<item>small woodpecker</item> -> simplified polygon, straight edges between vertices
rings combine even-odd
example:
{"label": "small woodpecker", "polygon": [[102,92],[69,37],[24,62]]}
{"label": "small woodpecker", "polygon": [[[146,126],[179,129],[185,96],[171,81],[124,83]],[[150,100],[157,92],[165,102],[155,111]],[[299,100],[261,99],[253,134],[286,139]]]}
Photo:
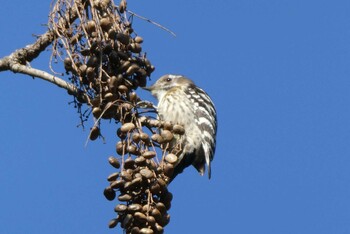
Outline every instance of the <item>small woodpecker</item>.
{"label": "small woodpecker", "polygon": [[176,137],[176,141],[172,145],[181,144],[181,151],[177,154],[178,160],[175,165],[174,172],[171,181],[188,166],[193,165],[202,176],[207,165],[209,180],[211,176],[211,162],[214,156],[216,144],[217,120],[215,107],[211,99],[205,91],[198,87],[189,79],[180,75],[172,75],[168,74],[161,77],[151,86],[144,88],[151,92],[158,100],[157,110],[159,119],[165,121],[184,126],[185,131],[185,135]]}

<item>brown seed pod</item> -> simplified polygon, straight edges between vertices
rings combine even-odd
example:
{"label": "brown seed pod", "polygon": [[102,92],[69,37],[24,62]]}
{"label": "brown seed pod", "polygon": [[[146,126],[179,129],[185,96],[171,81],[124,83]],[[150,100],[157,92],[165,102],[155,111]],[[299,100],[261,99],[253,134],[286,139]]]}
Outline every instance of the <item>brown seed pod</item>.
{"label": "brown seed pod", "polygon": [[117,98],[116,97],[113,93],[109,92],[107,92],[104,97],[107,101],[112,102],[110,101],[115,101]]}
{"label": "brown seed pod", "polygon": [[132,173],[128,172],[130,171],[124,170],[121,172],[121,177],[126,181],[131,181],[132,179]]}
{"label": "brown seed pod", "polygon": [[157,178],[157,180],[158,184],[162,187],[166,187],[167,185],[165,181],[161,178]]}
{"label": "brown seed pod", "polygon": [[130,201],[132,198],[132,196],[128,194],[123,194],[118,196],[118,200],[123,202],[124,201]]}
{"label": "brown seed pod", "polygon": [[133,43],[129,44],[128,48],[131,52],[136,53],[140,53],[142,50],[142,48],[140,44],[136,43]]}
{"label": "brown seed pod", "polygon": [[139,204],[130,204],[127,208],[129,212],[137,212],[142,210],[142,206]]}
{"label": "brown seed pod", "polygon": [[109,79],[108,83],[109,81],[109,86],[110,88],[114,88],[116,87],[121,83],[117,76],[113,76]]}
{"label": "brown seed pod", "polygon": [[120,220],[116,218],[111,220],[110,221],[108,225],[110,227],[108,228],[112,228],[116,227],[119,221]]}
{"label": "brown seed pod", "polygon": [[[98,96],[95,97],[95,98],[91,100],[91,105],[94,107],[99,107],[101,103],[100,97]],[[102,113],[102,110],[101,111]]]}
{"label": "brown seed pod", "polygon": [[134,187],[135,189],[138,185],[139,187],[142,181],[142,178],[136,178],[131,181],[129,182],[126,182],[124,188],[127,190],[133,190],[133,192],[135,192]]}
{"label": "brown seed pod", "polygon": [[153,183],[151,186],[150,191],[151,191],[153,195],[155,195],[159,193],[161,189],[160,185],[157,183]]}
{"label": "brown seed pod", "polygon": [[162,123],[158,120],[154,119],[151,119],[147,122],[149,122],[150,127],[159,127],[157,128],[162,127]]}
{"label": "brown seed pod", "polygon": [[137,147],[138,146],[136,146],[132,144],[127,147],[127,151],[131,154],[135,155],[139,155],[140,153],[140,152]]}
{"label": "brown seed pod", "polygon": [[162,130],[161,133],[161,135],[164,141],[164,143],[169,142],[173,139],[173,134],[168,130]]}
{"label": "brown seed pod", "polygon": [[133,188],[132,182],[131,181],[127,181],[129,182],[126,182],[124,186],[124,190],[122,191],[131,191]]}
{"label": "brown seed pod", "polygon": [[125,160],[124,164],[124,168],[127,169],[133,169],[135,165],[135,161],[130,157],[129,157]]}
{"label": "brown seed pod", "polygon": [[116,189],[118,189],[124,187],[125,181],[123,180],[118,180],[116,181],[115,181],[110,184],[111,188]]}
{"label": "brown seed pod", "polygon": [[157,202],[156,205],[157,209],[163,214],[166,213],[167,210],[165,205],[161,202]]}
{"label": "brown seed pod", "polygon": [[147,222],[150,226],[154,226],[156,222],[155,218],[152,216],[148,215],[147,218]]}
{"label": "brown seed pod", "polygon": [[147,168],[144,168],[140,170],[140,173],[144,178],[149,179],[153,178],[154,175],[152,171]]}
{"label": "brown seed pod", "polygon": [[153,234],[154,232],[152,229],[148,228],[143,228],[140,230],[140,234]]}
{"label": "brown seed pod", "polygon": [[167,215],[163,216],[161,222],[158,223],[162,226],[166,226],[170,221],[170,215],[169,214],[165,214]]}
{"label": "brown seed pod", "polygon": [[136,93],[137,92],[132,92],[129,94],[129,98],[132,103],[136,103],[139,99]]}
{"label": "brown seed pod", "polygon": [[119,42],[125,45],[128,45],[130,41],[130,36],[126,34],[122,33],[117,33],[116,37]]}
{"label": "brown seed pod", "polygon": [[144,151],[146,152],[142,153],[142,156],[146,159],[151,159],[155,157],[156,156],[156,152],[152,151]]}
{"label": "brown seed pod", "polygon": [[124,218],[121,224],[122,228],[126,229],[132,224],[133,220],[133,216],[131,214],[127,214]]}
{"label": "brown seed pod", "polygon": [[156,170],[158,166],[158,164],[153,160],[147,160],[148,166],[150,169],[156,171]]}
{"label": "brown seed pod", "polygon": [[145,204],[144,206],[143,204],[142,211],[144,213],[148,213],[151,209],[151,205],[147,204]]}
{"label": "brown seed pod", "polygon": [[98,126],[94,126],[91,130],[90,133],[90,137],[89,135],[90,140],[91,140],[93,141],[97,139],[100,134],[100,130]]}
{"label": "brown seed pod", "polygon": [[129,132],[135,129],[135,124],[131,123],[126,123],[122,125],[120,129],[121,131],[125,133],[128,132]]}
{"label": "brown seed pod", "polygon": [[86,74],[87,66],[84,64],[83,64],[79,66],[79,73],[81,76],[85,76]]}
{"label": "brown seed pod", "polygon": [[127,205],[122,204],[118,204],[114,209],[115,212],[122,213],[126,211],[127,211],[128,207]]}
{"label": "brown seed pod", "polygon": [[119,69],[122,71],[126,71],[131,65],[131,62],[129,61],[126,61],[122,62],[122,63]]}
{"label": "brown seed pod", "polygon": [[68,71],[72,71],[73,67],[72,69],[72,60],[68,57],[67,56],[64,60],[64,66],[67,72]]}
{"label": "brown seed pod", "polygon": [[178,126],[177,124],[173,126],[173,133],[176,134],[183,135],[185,132],[185,130],[183,126],[179,125]]}
{"label": "brown seed pod", "polygon": [[142,177],[137,177],[136,176],[136,175],[142,175],[140,174],[139,173],[137,174],[135,174],[135,177],[137,178],[134,178],[131,182],[133,187],[134,186],[139,186],[140,185],[142,181]]}
{"label": "brown seed pod", "polygon": [[119,141],[116,145],[116,151],[119,155],[123,155],[124,154],[126,150],[126,146],[125,142]]}
{"label": "brown seed pod", "polygon": [[118,91],[123,94],[129,93],[128,92],[129,90],[127,86],[123,85],[119,85],[118,87]]}
{"label": "brown seed pod", "polygon": [[163,126],[165,127],[162,127],[166,130],[172,131],[173,128],[173,124],[169,122],[164,122]]}
{"label": "brown seed pod", "polygon": [[87,79],[91,82],[95,79],[95,69],[92,67],[87,67],[86,72]]}
{"label": "brown seed pod", "polygon": [[138,71],[140,68],[137,64],[132,64],[126,71],[126,75],[130,76],[131,75]]}
{"label": "brown seed pod", "polygon": [[135,164],[138,166],[144,166],[146,163],[146,159],[142,156],[140,156],[135,159]]}
{"label": "brown seed pod", "polygon": [[132,141],[137,144],[138,142],[139,144],[140,138],[140,134],[138,133],[133,133],[132,137]]}
{"label": "brown seed pod", "polygon": [[106,32],[111,28],[112,24],[112,20],[109,18],[104,18],[100,19],[100,25],[103,30],[104,31]]}
{"label": "brown seed pod", "polygon": [[130,233],[133,234],[139,234],[140,232],[140,231],[139,227],[134,226],[131,230]]}
{"label": "brown seed pod", "polygon": [[108,159],[109,163],[115,168],[117,169],[120,168],[120,163],[118,159],[116,157],[110,156]]}
{"label": "brown seed pod", "polygon": [[108,35],[109,38],[114,40],[116,37],[116,30],[112,28],[110,30],[109,28]]}
{"label": "brown seed pod", "polygon": [[92,109],[92,113],[95,118],[99,118],[101,116],[102,112],[101,108],[99,107],[95,107]]}
{"label": "brown seed pod", "polygon": [[170,177],[172,176],[174,171],[174,167],[173,165],[169,163],[165,163],[163,167],[164,175],[165,175],[169,177]]}
{"label": "brown seed pod", "polygon": [[178,158],[175,154],[171,154],[171,153],[165,156],[165,161],[171,164],[175,164],[177,162]]}
{"label": "brown seed pod", "polygon": [[111,201],[115,199],[116,195],[116,192],[110,187],[106,187],[108,188],[105,188],[104,192],[104,196],[105,196],[107,200]]}
{"label": "brown seed pod", "polygon": [[[134,176],[134,178],[141,178],[142,180],[142,176],[139,172],[139,171],[138,169]],[[136,168],[139,169],[141,168]],[[136,161],[136,160],[135,159],[135,161]]]}
{"label": "brown seed pod", "polygon": [[151,211],[151,215],[157,220],[155,221],[161,221],[162,217],[162,215],[160,211],[156,208],[155,208]]}
{"label": "brown seed pod", "polygon": [[124,140],[126,138],[127,134],[126,132],[121,131],[121,130],[119,127],[117,130],[117,136],[122,140]]}
{"label": "brown seed pod", "polygon": [[150,141],[149,135],[146,133],[142,132],[140,135],[141,140],[146,143],[149,143]]}
{"label": "brown seed pod", "polygon": [[152,64],[150,67],[146,67],[146,71],[148,76],[150,76],[153,71],[154,73],[155,68]]}
{"label": "brown seed pod", "polygon": [[152,140],[160,144],[164,142],[164,140],[162,136],[158,134],[153,134],[151,138]]}
{"label": "brown seed pod", "polygon": [[143,223],[147,222],[147,216],[144,214],[140,212],[135,212],[134,214],[134,218]]}
{"label": "brown seed pod", "polygon": [[96,25],[95,21],[91,20],[87,23],[86,27],[86,31],[91,34],[93,32],[96,30]]}
{"label": "brown seed pod", "polygon": [[155,223],[154,227],[156,232],[159,233],[163,233],[164,232],[164,228],[160,225],[161,224]]}
{"label": "brown seed pod", "polygon": [[107,179],[109,182],[115,181],[119,176],[119,172],[115,172],[115,173],[110,174]]}
{"label": "brown seed pod", "polygon": [[134,39],[135,42],[139,44],[143,43],[143,38],[139,36],[136,36]]}

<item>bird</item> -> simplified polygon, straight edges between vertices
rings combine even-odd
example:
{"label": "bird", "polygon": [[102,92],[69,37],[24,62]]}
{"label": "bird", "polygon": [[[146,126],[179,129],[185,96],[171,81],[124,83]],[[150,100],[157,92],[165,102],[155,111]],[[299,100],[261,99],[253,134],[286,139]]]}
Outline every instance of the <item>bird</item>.
{"label": "bird", "polygon": [[158,104],[156,107],[159,119],[174,124],[183,125],[185,132],[183,136],[178,136],[173,144],[181,144],[181,150],[174,168],[174,173],[170,179],[172,180],[186,168],[192,164],[203,177],[207,166],[209,180],[211,177],[211,163],[214,157],[216,145],[217,121],[217,116],[215,107],[213,101],[205,91],[197,86],[192,80],[182,75],[167,74],[159,78],[152,86],[143,88],[150,91],[153,96],[157,98]]}

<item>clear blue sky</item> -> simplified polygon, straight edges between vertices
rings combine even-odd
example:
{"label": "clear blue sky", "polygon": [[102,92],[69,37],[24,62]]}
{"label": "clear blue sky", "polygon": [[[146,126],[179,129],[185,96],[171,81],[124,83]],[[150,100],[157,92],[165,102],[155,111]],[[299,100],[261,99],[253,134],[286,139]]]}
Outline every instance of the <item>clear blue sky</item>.
{"label": "clear blue sky", "polygon": [[[133,28],[144,37],[144,48],[156,67],[152,81],[166,73],[185,74],[208,92],[216,104],[219,123],[217,149],[212,168],[212,180],[199,176],[192,167],[175,180],[170,188],[175,197],[170,211],[171,219],[165,233],[309,234],[350,233],[350,1],[340,0],[237,0],[227,1],[187,0],[167,1],[155,0],[143,1],[129,0],[129,9],[160,23],[177,33],[176,38],[149,23],[135,19]],[[44,81],[6,72],[0,74],[1,122],[0,129],[0,184],[1,188],[0,211],[0,233],[120,233],[120,230],[108,230],[107,223],[115,214],[113,210],[115,203],[106,200],[102,193],[107,183],[106,178],[113,170],[106,160],[114,151],[116,125],[105,123],[106,145],[101,141],[91,142],[84,148],[88,132],[76,127],[79,121],[76,110],[67,103],[72,100],[65,92]],[[3,1],[0,11],[0,57],[35,40],[30,35],[43,33],[45,29],[41,24],[46,23],[50,2],[37,0],[27,1]],[[34,62],[32,66],[47,69],[48,61],[46,55]],[[140,91],[140,96],[155,101],[148,93]]]}

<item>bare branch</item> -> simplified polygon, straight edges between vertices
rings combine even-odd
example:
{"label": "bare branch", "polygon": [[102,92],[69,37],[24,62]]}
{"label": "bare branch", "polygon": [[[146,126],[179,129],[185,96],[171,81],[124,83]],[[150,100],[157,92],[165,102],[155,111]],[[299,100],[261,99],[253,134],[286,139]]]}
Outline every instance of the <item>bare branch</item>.
{"label": "bare branch", "polygon": [[129,10],[127,11],[132,15],[148,22],[157,26],[166,31],[175,37],[176,37],[176,34],[174,32],[158,23],[151,20],[147,18],[137,14]]}
{"label": "bare branch", "polygon": [[87,99],[83,93],[79,92],[79,90],[72,84],[60,78],[41,70],[36,69],[25,65],[22,65],[17,63],[13,63],[11,64],[10,65],[10,70],[15,73],[20,73],[32,76],[32,77],[36,77],[47,81],[56,85],[59,87],[67,90],[69,94],[76,96],[80,100],[85,100],[85,103]]}
{"label": "bare branch", "polygon": [[28,62],[30,62],[34,59],[51,44],[55,37],[54,38],[54,33],[51,31],[47,31],[47,32],[40,36],[38,38],[35,43],[34,43],[23,48],[17,50],[10,55],[0,59],[0,71],[3,71],[10,70],[10,64],[12,63],[16,63],[24,65]]}
{"label": "bare branch", "polygon": [[87,98],[83,94],[78,91],[77,87],[71,84],[60,78],[50,74],[44,71],[36,69],[26,65],[27,64],[34,59],[51,44],[54,39],[54,34],[50,31],[49,31],[39,37],[36,42],[23,48],[17,50],[8,56],[4,57],[0,60],[0,71],[11,71],[15,73],[20,73],[39,78],[45,80],[54,84],[61,88],[67,89],[68,93],[75,96],[81,100],[85,100],[86,103]]}

